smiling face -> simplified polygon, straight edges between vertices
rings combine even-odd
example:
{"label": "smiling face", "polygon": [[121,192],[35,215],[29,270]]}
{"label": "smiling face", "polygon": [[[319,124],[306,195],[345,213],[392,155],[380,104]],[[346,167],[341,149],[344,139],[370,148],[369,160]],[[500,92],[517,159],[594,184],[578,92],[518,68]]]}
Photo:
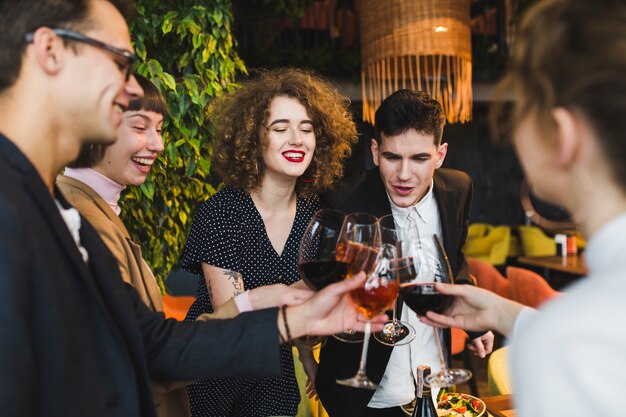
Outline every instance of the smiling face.
{"label": "smiling face", "polygon": [[262,143],[262,153],[266,178],[286,178],[295,180],[305,172],[312,160],[316,144],[316,140],[312,121],[305,108],[297,99],[283,96],[273,99],[270,105],[269,117],[261,131]]}
{"label": "smiling face", "polygon": [[118,140],[106,149],[103,159],[92,168],[121,185],[142,185],[150,171],[152,165],[164,147],[161,132],[161,128],[163,121],[163,115],[152,111],[138,110],[140,111],[128,111],[123,114],[123,120],[118,132]]}
{"label": "smiling face", "polygon": [[379,168],[382,181],[391,200],[397,207],[409,207],[420,201],[426,194],[430,187],[435,170],[441,166],[445,158],[447,150],[447,144],[435,145],[434,134],[419,133],[413,128],[397,135],[386,136],[382,134],[380,144],[372,138],[371,147],[374,162]]}

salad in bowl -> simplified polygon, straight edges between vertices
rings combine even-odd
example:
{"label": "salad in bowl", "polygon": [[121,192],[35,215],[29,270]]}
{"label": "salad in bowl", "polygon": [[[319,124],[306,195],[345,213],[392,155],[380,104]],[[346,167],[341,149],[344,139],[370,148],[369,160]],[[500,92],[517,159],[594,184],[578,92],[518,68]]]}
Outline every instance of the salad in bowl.
{"label": "salad in bowl", "polygon": [[[439,417],[480,417],[485,415],[486,409],[485,403],[477,397],[462,393],[453,393],[449,392],[445,389],[441,389],[437,396],[437,413]],[[415,402],[402,406],[402,408],[406,415],[411,416],[414,410]]]}
{"label": "salad in bowl", "polygon": [[471,395],[460,393],[450,393],[443,389],[441,389],[437,397],[437,412],[440,417],[444,416],[475,417],[482,416],[485,412],[486,407],[483,401]]}

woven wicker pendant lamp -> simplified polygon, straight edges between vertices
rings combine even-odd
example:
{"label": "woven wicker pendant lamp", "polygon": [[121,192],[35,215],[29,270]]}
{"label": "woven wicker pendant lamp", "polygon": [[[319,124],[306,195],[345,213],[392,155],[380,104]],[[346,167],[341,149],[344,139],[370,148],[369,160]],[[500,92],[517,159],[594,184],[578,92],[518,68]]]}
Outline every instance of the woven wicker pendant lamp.
{"label": "woven wicker pendant lamp", "polygon": [[469,23],[469,0],[359,0],[359,19],[361,44],[363,119],[373,124],[375,112],[382,100],[395,91],[405,88],[425,91],[443,105],[449,123],[470,121],[472,113],[472,86],[471,35]]}

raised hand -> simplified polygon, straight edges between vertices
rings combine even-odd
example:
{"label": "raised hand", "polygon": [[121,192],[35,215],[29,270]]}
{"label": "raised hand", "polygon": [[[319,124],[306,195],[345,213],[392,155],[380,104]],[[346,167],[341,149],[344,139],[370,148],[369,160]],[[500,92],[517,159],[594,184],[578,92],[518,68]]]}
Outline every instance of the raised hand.
{"label": "raised hand", "polygon": [[516,302],[504,298],[484,289],[468,285],[454,285],[437,283],[436,288],[440,293],[454,296],[453,304],[442,314],[429,311],[426,316],[420,317],[421,322],[438,327],[456,327],[472,331],[495,330],[506,336],[511,333],[516,318],[519,312],[524,306]]}
{"label": "raised hand", "polygon": [[[350,329],[362,332],[365,328],[365,318],[356,308],[352,302],[348,293],[362,285],[365,280],[365,273],[360,273],[353,278],[330,285],[316,293],[313,297],[301,304],[287,309],[287,314],[292,338],[304,335],[328,335]],[[378,315],[371,319],[372,329],[377,331],[382,329],[384,324],[388,319],[387,315]]]}

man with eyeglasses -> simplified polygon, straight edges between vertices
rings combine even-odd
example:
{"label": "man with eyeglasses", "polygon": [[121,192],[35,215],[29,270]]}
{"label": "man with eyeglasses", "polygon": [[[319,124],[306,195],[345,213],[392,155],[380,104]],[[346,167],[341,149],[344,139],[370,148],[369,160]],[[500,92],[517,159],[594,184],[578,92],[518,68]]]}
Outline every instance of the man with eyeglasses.
{"label": "man with eyeglasses", "polygon": [[[0,190],[0,415],[5,416],[156,416],[148,379],[175,380],[228,377],[268,377],[280,375],[279,341],[285,342],[305,334],[331,334],[345,328],[365,328],[346,292],[363,283],[359,279],[330,286],[301,305],[243,314],[234,319],[187,323],[165,320],[162,314],[149,312],[133,289],[123,283],[115,260],[93,228],[64,200],[54,185],[54,179],[63,166],[76,158],[82,145],[114,143],[123,112],[131,99],[144,94],[131,73],[134,55],[124,15],[128,2],[121,0],[0,0]],[[377,318],[376,330],[381,330],[385,316]]]}

